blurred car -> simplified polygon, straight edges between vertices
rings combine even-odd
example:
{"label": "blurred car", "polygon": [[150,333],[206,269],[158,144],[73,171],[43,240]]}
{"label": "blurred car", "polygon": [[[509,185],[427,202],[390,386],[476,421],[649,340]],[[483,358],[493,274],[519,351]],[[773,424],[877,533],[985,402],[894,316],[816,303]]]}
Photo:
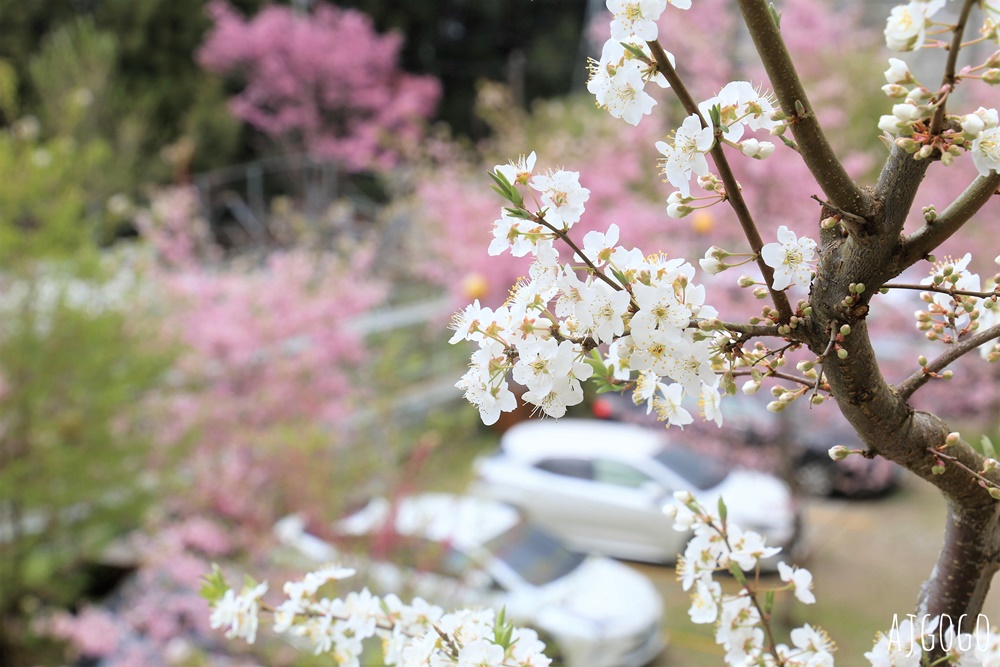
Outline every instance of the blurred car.
{"label": "blurred car", "polygon": [[[472,492],[516,505],[531,519],[558,535],[574,548],[632,560],[662,563],[674,562],[691,535],[675,531],[666,509],[675,503],[674,492],[688,489],[703,506],[714,509],[720,496],[725,499],[730,519],[745,529],[755,530],[767,538],[767,545],[790,549],[798,538],[799,516],[786,485],[774,476],[760,472],[730,468],[683,448],[670,446],[665,429],[660,432],[635,425],[584,419],[526,421],[505,432],[498,452],[476,460]],[[763,565],[770,569],[777,566],[777,557]]]}
{"label": "blurred car", "polygon": [[[797,422],[791,413],[775,414],[766,410],[766,400],[756,396],[737,395],[724,401],[725,423],[721,428],[710,422],[696,422],[672,433],[672,439],[733,465],[753,468],[781,475],[786,456],[790,453],[790,473],[800,493],[818,497],[836,496],[852,498],[872,498],[888,493],[897,488],[901,475],[901,467],[881,457],[867,458],[854,455],[835,463],[827,453],[834,444],[865,450],[852,428],[836,410],[813,411],[807,429]],[[637,424],[663,430],[664,424],[646,412],[645,405],[637,406],[627,394],[603,394],[592,404],[593,415],[601,419]]]}
{"label": "blurred car", "polygon": [[[662,599],[652,583],[638,571],[606,558],[586,555],[567,549],[557,538],[525,520],[514,507],[483,498],[442,494],[424,494],[404,498],[395,503],[380,498],[334,525],[338,544],[351,541],[365,553],[368,577],[373,587],[383,592],[408,592],[448,609],[455,607],[502,607],[515,623],[534,628],[547,645],[546,654],[569,667],[639,667],[650,662],[661,652]],[[331,546],[302,530],[302,524],[287,518],[275,531],[284,542],[301,546],[300,551],[318,560],[330,560],[335,554]]]}

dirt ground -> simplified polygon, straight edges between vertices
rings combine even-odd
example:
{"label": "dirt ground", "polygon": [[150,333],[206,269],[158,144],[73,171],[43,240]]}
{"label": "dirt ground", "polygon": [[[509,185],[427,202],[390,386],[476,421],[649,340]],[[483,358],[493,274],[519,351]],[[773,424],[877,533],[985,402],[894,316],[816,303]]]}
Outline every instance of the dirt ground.
{"label": "dirt ground", "polygon": [[[895,613],[901,621],[913,611],[920,585],[931,570],[940,547],[945,509],[943,501],[932,487],[914,478],[905,479],[902,487],[890,496],[875,500],[809,500],[805,509],[807,556],[800,564],[810,569],[815,577],[816,606],[805,606],[787,597],[776,605],[776,615],[788,618],[794,627],[806,622],[823,627],[838,644],[837,664],[847,667],[868,665],[862,654],[871,648],[876,630],[890,628]],[[655,666],[721,667],[723,652],[714,644],[712,626],[695,626],[687,616],[688,598],[675,579],[674,568],[632,564],[654,581],[665,597],[665,631],[667,647]],[[993,627],[1000,629],[1000,591],[995,585],[983,610]]]}

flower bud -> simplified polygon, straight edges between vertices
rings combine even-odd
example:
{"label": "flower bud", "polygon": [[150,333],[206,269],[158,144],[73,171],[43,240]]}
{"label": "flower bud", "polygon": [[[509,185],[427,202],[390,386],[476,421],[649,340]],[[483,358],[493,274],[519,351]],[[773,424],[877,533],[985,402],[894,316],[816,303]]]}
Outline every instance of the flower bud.
{"label": "flower bud", "polygon": [[674,492],[674,498],[683,505],[687,505],[693,502],[694,498],[690,492],[686,490],[682,490]]}
{"label": "flower bud", "polygon": [[753,380],[749,380],[745,383],[744,383],[741,389],[744,395],[753,395],[760,389],[761,385],[760,383]]}
{"label": "flower bud", "polygon": [[763,287],[759,287],[753,291],[754,297],[758,299],[763,299],[767,298],[769,293],[767,289]]}
{"label": "flower bud", "polygon": [[822,220],[820,224],[821,229],[826,230],[831,229],[835,227],[839,224],[839,219],[833,215]]}
{"label": "flower bud", "polygon": [[905,99],[909,93],[909,89],[903,85],[895,84],[885,84],[881,89],[886,96],[891,99]]}
{"label": "flower bud", "polygon": [[814,405],[818,405],[824,402],[827,398],[820,394],[813,394],[810,399],[810,403]]}
{"label": "flower bud", "polygon": [[832,460],[837,461],[843,460],[849,456],[851,452],[846,446],[840,445],[831,447],[827,452]]}
{"label": "flower bud", "polygon": [[946,437],[944,445],[948,447],[954,446],[960,442],[960,432],[950,432]]}
{"label": "flower bud", "polygon": [[944,152],[941,157],[941,161],[942,165],[947,166],[951,166],[954,161],[954,156],[949,152]]}
{"label": "flower bud", "polygon": [[787,407],[787,403],[777,400],[768,403],[766,407],[767,410],[773,413],[777,413],[782,411]]}
{"label": "flower bud", "polygon": [[753,286],[757,283],[753,278],[747,275],[742,275],[738,280],[738,285],[743,288],[748,288]]}
{"label": "flower bud", "polygon": [[851,328],[849,324],[845,324],[840,327],[840,334],[844,336],[848,336],[851,332]]}
{"label": "flower bud", "polygon": [[945,466],[939,463],[938,465],[933,466],[931,472],[935,475],[941,475],[945,473]]}
{"label": "flower bud", "polygon": [[993,458],[986,458],[983,463],[983,467],[982,472],[985,473],[992,472],[1000,470],[1000,462]]}
{"label": "flower bud", "polygon": [[985,72],[982,76],[982,80],[986,83],[990,85],[995,85],[1000,84],[1000,68],[991,68]]}
{"label": "flower bud", "polygon": [[914,155],[914,159],[924,159],[929,158],[933,154],[934,148],[931,144],[924,144]]}
{"label": "flower bud", "polygon": [[920,147],[918,143],[909,137],[898,137],[895,141],[896,146],[897,146],[909,154],[914,154]]}
{"label": "flower bud", "polygon": [[837,356],[840,360],[844,360],[848,358],[848,352],[847,350],[843,348],[839,348],[837,351]]}
{"label": "flower bud", "polygon": [[994,487],[991,486],[988,490],[989,495],[996,500],[1000,500],[1000,488]]}
{"label": "flower bud", "polygon": [[953,378],[955,373],[951,370],[947,370],[942,373],[942,379],[949,380]]}
{"label": "flower bud", "polygon": [[918,363],[921,367],[925,367],[927,365],[928,361],[926,357],[927,356],[921,355],[918,358]]}

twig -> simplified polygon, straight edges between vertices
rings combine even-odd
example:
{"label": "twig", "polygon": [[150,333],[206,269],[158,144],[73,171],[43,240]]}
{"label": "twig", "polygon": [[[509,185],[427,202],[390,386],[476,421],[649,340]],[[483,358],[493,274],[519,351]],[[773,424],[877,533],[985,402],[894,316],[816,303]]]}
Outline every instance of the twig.
{"label": "twig", "polygon": [[832,203],[824,200],[815,195],[811,195],[811,198],[818,202],[822,205],[834,211],[841,217],[850,221],[856,225],[865,225],[868,221],[864,218],[839,208]]}
{"label": "twig", "polygon": [[946,352],[913,374],[894,388],[898,395],[903,399],[908,400],[916,390],[928,382],[934,375],[965,354],[983,344],[1000,337],[1000,323],[974,335],[954,345]]}
{"label": "twig", "polygon": [[[808,388],[812,388],[814,384],[811,379],[777,371],[770,370],[762,372],[763,377],[773,377],[790,381],[804,386]],[[753,369],[747,368],[738,368],[731,371],[733,377],[749,376],[753,374]]]}
{"label": "twig", "polygon": [[932,118],[929,130],[932,136],[940,134],[943,128],[946,111],[946,103],[948,95],[954,90],[957,81],[955,71],[959,52],[962,46],[962,39],[967,21],[973,5],[978,4],[978,0],[965,0],[957,22],[954,27],[952,41],[948,48],[949,52],[942,81],[942,87],[943,91],[941,99]]}
{"label": "twig", "polygon": [[[710,152],[725,188],[727,198],[736,215],[753,252],[757,257],[755,261],[762,273],[774,304],[781,320],[786,322],[792,317],[792,309],[786,293],[773,288],[773,269],[764,262],[760,252],[764,244],[727,159],[721,142],[716,141]],[[677,73],[659,42],[647,42],[659,70],[665,77],[687,113],[698,116],[703,127],[709,126],[689,92]]]}
{"label": "twig", "polygon": [[993,291],[987,292],[978,292],[941,287],[933,285],[908,284],[900,283],[886,283],[881,286],[881,289],[901,289],[934,292],[953,296],[958,295],[974,297],[985,299],[1000,296],[1000,287]]}
{"label": "twig", "polygon": [[821,355],[819,355],[818,359],[820,367],[814,388],[813,389],[813,395],[818,394],[823,376],[823,367],[826,358],[835,344],[837,336],[839,333],[835,322],[831,327],[831,335],[828,344]]}
{"label": "twig", "polygon": [[925,224],[906,239],[903,245],[903,264],[901,269],[909,266],[922,259],[954,234],[980,210],[1000,188],[1000,173],[993,171],[986,176],[979,176],[934,220]]}
{"label": "twig", "polygon": [[926,449],[933,454],[937,458],[945,460],[955,464],[956,466],[965,471],[985,485],[991,487],[1000,488],[1000,485],[993,481],[988,479],[978,472],[972,469],[963,463],[956,457],[942,452],[932,447]]}
{"label": "twig", "polygon": [[[860,188],[848,174],[828,142],[816,117],[777,26],[772,18],[766,0],[738,0],[740,9],[782,109],[791,122],[790,126],[803,160],[826,195],[839,209],[848,211],[867,219],[874,213],[874,198]],[[798,113],[800,107],[805,113]]]}

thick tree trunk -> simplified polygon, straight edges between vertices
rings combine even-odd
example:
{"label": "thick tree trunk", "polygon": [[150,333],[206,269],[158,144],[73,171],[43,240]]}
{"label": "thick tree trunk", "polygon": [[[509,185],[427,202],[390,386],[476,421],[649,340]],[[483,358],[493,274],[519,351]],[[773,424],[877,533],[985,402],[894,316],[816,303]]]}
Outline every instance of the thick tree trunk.
{"label": "thick tree trunk", "polygon": [[[882,377],[865,322],[870,306],[877,308],[877,289],[909,266],[901,230],[928,162],[914,160],[896,148],[874,191],[877,213],[864,224],[822,233],[822,257],[810,298],[814,313],[807,327],[795,335],[821,356],[842,324],[850,325],[851,331],[839,344],[847,353],[846,360],[829,353],[822,363],[831,392],[842,412],[872,452],[896,462],[937,487],[947,499],[949,509],[944,543],[937,565],[922,588],[918,602],[918,612],[962,621],[964,631],[973,628],[994,574],[1000,566],[1000,514],[997,503],[968,471],[981,471],[983,458],[963,441],[949,447],[946,454],[956,459],[948,462],[942,474],[933,473],[938,460],[932,450],[943,445],[951,429],[937,416],[916,410]],[[852,302],[843,301],[851,293],[850,285],[864,283],[865,291]],[[824,206],[823,218],[836,212]]]}

